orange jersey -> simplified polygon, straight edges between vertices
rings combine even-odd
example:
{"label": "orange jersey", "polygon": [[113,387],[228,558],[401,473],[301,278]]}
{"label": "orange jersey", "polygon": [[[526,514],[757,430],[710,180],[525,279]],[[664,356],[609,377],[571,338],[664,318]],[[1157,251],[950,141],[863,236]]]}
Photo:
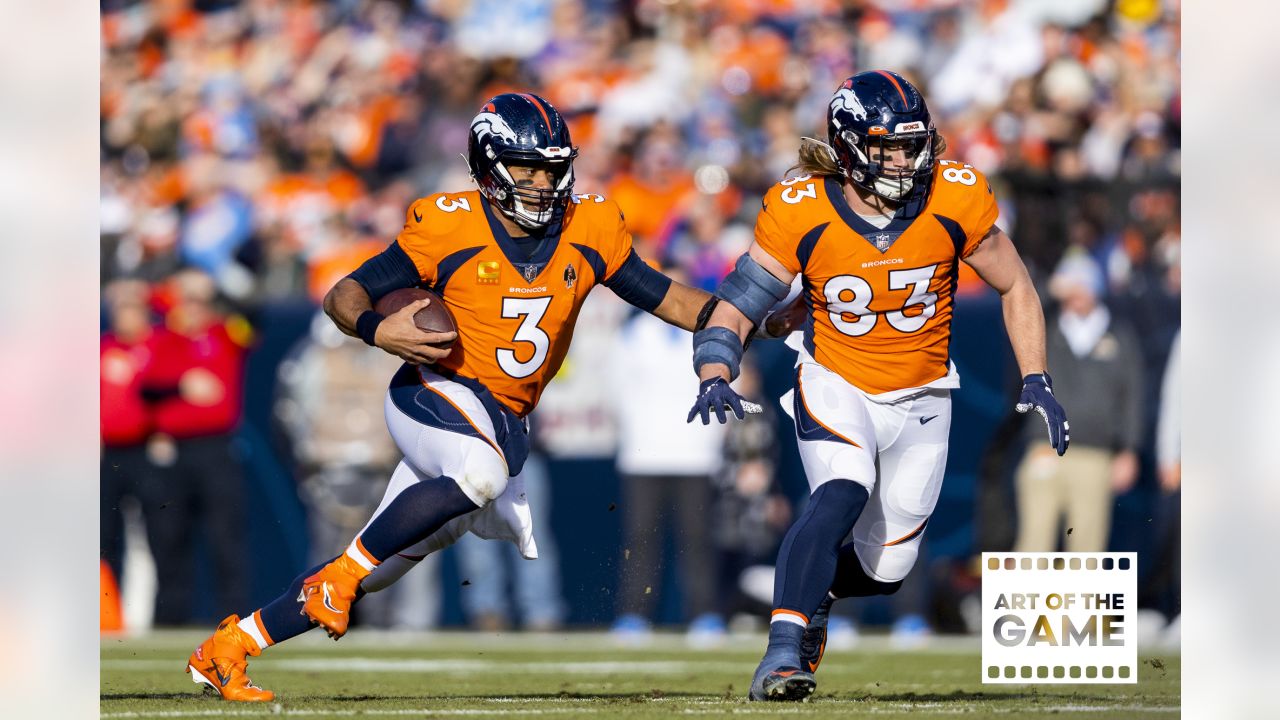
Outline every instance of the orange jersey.
{"label": "orange jersey", "polygon": [[911,219],[896,218],[882,230],[858,216],[847,203],[839,179],[803,176],[780,182],[767,193],[755,227],[755,242],[792,273],[802,274],[810,315],[804,326],[804,347],[815,360],[861,390],[874,395],[925,386],[948,376],[950,329],[959,261],[974,251],[994,224],[999,210],[986,178],[972,167],[942,160],[934,172],[932,191],[922,210]]}
{"label": "orange jersey", "polygon": [[532,263],[546,263],[531,278],[511,259],[519,256],[514,244],[478,191],[435,194],[413,202],[397,242],[416,266],[423,284],[442,296],[458,325],[458,338],[451,353],[436,365],[437,370],[479,380],[502,404],[522,418],[533,409],[547,383],[556,374],[568,350],[578,312],[592,287],[612,276],[631,253],[632,242],[617,204],[598,195],[576,195],[566,210],[558,240],[550,241],[530,259]]}

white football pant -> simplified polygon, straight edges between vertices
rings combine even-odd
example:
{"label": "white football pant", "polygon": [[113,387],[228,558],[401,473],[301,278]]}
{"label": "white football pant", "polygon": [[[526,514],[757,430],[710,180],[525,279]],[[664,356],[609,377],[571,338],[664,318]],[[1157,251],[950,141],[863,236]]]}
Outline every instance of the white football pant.
{"label": "white football pant", "polygon": [[[797,386],[781,399],[782,407],[796,420],[799,451],[811,491],[834,478],[855,481],[869,490],[869,501],[850,534],[863,568],[873,580],[892,583],[904,578],[915,563],[924,528],[938,501],[946,462],[951,412],[949,389],[931,388],[892,403],[878,403],[836,374],[814,361],[802,361],[797,370]],[[796,418],[795,405],[806,417]]]}
{"label": "white football pant", "polygon": [[[411,418],[396,406],[388,393],[384,406],[388,429],[404,457],[394,472],[382,500],[369,522],[380,515],[396,496],[416,482],[441,476],[453,478],[466,495],[482,508],[453,519],[432,535],[381,563],[360,585],[366,592],[375,592],[391,585],[426,556],[451,545],[467,531],[485,539],[507,540],[515,543],[526,560],[538,558],[531,517],[521,476],[508,478],[506,461],[499,449],[492,422],[482,403],[470,388],[423,369],[423,381],[436,393],[462,413],[472,426],[456,432],[426,425]],[[468,434],[478,432],[485,440]]]}

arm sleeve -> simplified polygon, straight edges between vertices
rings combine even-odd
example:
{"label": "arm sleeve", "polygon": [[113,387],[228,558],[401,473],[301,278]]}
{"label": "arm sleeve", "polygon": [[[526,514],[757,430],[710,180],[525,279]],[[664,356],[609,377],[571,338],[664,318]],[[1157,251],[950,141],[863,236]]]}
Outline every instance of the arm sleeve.
{"label": "arm sleeve", "polygon": [[652,312],[661,304],[672,282],[670,278],[646,264],[632,249],[618,269],[606,278],[604,284],[625,301],[647,312]]}
{"label": "arm sleeve", "polygon": [[348,275],[365,289],[373,303],[394,290],[417,286],[421,279],[418,269],[413,261],[396,240],[387,249],[362,263],[357,269]]}
{"label": "arm sleeve", "polygon": [[802,269],[797,253],[798,238],[792,233],[788,233],[776,214],[776,205],[782,202],[772,190],[764,200],[756,221],[754,236],[755,243],[793,274],[799,274]]}

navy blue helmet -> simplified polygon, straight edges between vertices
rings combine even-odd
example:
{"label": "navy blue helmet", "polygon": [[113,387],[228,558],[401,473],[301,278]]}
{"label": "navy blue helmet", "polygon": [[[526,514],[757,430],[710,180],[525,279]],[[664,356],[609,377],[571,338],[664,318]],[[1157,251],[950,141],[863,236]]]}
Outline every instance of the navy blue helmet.
{"label": "navy blue helmet", "polygon": [[[571,141],[568,128],[561,114],[545,99],[529,93],[504,93],[491,98],[471,122],[467,158],[471,174],[486,198],[504,214],[524,227],[536,230],[547,226],[558,212],[562,212],[571,197],[574,179],[572,164],[577,152]],[[533,166],[547,169],[552,177],[552,187],[547,189],[517,186],[508,166]]]}
{"label": "navy blue helmet", "polygon": [[[845,80],[832,98],[827,112],[828,140],[846,177],[858,187],[890,201],[901,202],[915,189],[927,191],[931,182],[936,159],[934,153],[935,127],[923,97],[913,85],[896,73],[878,70],[859,73]],[[885,167],[879,161],[886,148],[904,148],[911,165],[906,172]]]}

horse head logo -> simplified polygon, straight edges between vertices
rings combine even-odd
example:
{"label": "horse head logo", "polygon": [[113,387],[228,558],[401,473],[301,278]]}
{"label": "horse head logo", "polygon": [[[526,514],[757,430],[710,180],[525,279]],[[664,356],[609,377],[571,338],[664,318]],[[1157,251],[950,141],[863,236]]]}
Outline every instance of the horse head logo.
{"label": "horse head logo", "polygon": [[868,113],[853,90],[849,88],[840,88],[830,103],[830,108],[834,116],[836,112],[842,110],[851,113],[854,119],[859,121],[867,119]]}
{"label": "horse head logo", "polygon": [[476,116],[471,125],[471,132],[476,136],[477,140],[484,140],[486,136],[495,136],[500,138],[508,144],[515,143],[518,139],[517,133],[511,129],[504,119],[496,113],[488,112],[483,112]]}

